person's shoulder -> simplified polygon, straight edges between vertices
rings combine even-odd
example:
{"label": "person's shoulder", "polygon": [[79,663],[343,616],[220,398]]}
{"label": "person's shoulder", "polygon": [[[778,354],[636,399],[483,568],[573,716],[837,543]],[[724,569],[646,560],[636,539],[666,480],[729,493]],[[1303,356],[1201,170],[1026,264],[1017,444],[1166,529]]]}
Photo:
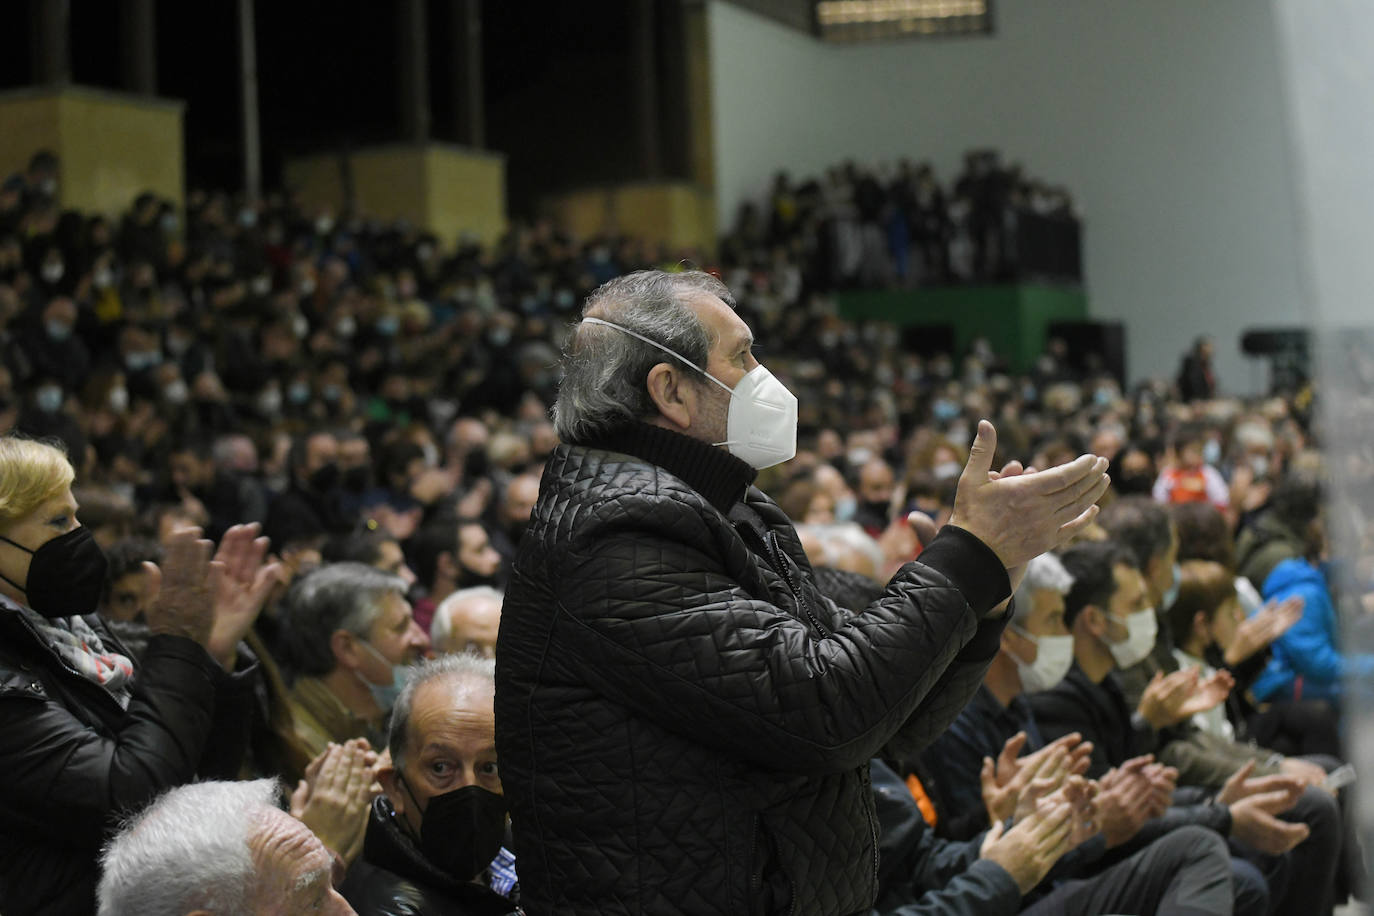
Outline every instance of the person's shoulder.
{"label": "person's shoulder", "polygon": [[594,509],[615,505],[620,511],[634,505],[672,510],[688,511],[707,504],[704,497],[689,485],[665,469],[644,459],[603,448],[581,445],[561,445],[550,456],[543,479],[544,499],[551,499],[554,503]]}

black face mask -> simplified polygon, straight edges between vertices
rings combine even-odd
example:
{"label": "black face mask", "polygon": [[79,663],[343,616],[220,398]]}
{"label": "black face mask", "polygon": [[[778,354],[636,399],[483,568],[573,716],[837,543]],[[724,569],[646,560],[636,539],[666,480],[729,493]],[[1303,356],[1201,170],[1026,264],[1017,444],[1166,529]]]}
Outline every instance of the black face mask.
{"label": "black face mask", "polygon": [[29,607],[45,617],[52,618],[91,613],[96,610],[105,582],[108,562],[89,530],[83,526],[47,542],[33,551],[1,535],[0,539],[32,556],[26,582],[23,586],[2,575],[5,582],[25,593]]}
{"label": "black face mask", "polygon": [[[421,812],[422,822],[418,845],[426,859],[453,878],[465,881],[472,879],[488,867],[499,851],[505,834],[506,804],[502,796],[476,785],[470,785],[431,798],[426,808]],[[407,783],[406,791],[418,808],[418,803]],[[398,779],[404,784],[405,780],[398,770]]]}
{"label": "black face mask", "polygon": [[351,468],[342,473],[342,485],[345,490],[355,494],[360,494],[366,491],[371,486],[371,469],[365,465]]}
{"label": "black face mask", "polygon": [[317,494],[325,494],[334,490],[339,486],[341,479],[341,473],[338,465],[331,462],[320,467],[311,474],[308,480],[311,490]]}
{"label": "black face mask", "polygon": [[465,476],[469,481],[486,475],[489,470],[489,460],[485,449],[478,449],[465,456],[464,471]]}
{"label": "black face mask", "polygon": [[862,504],[866,512],[878,518],[887,519],[890,511],[890,503],[887,499],[880,501],[865,501]]}
{"label": "black face mask", "polygon": [[1131,473],[1123,473],[1113,478],[1112,487],[1117,490],[1120,495],[1147,495],[1151,493],[1155,479],[1151,474]]}

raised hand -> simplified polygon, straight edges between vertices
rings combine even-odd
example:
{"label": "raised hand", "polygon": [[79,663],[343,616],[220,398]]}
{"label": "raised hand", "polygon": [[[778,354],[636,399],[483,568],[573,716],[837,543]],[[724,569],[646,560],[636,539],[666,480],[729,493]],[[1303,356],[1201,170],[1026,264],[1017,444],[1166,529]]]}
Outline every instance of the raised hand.
{"label": "raised hand", "polygon": [[994,862],[1006,870],[1016,883],[1023,896],[1036,886],[1063,855],[1071,849],[1074,830],[1074,805],[1065,799],[1052,797],[1043,799],[1033,812],[1008,830],[1004,830],[1003,821],[995,822],[982,843],[980,857]]}
{"label": "raised hand", "polygon": [[1189,719],[1193,716],[1211,709],[1225,701],[1234,687],[1234,678],[1226,670],[1217,670],[1208,678],[1197,683],[1195,688],[1184,696],[1176,711],[1180,722]]}
{"label": "raised hand", "polygon": [[1097,516],[1096,502],[1108,488],[1107,459],[1086,455],[1058,467],[1029,474],[1010,475],[994,479],[990,476],[997,435],[991,423],[982,420],[958,486],[951,523],[971,532],[991,548],[1009,570],[1026,564],[1029,560],[1068,541]]}
{"label": "raised hand", "polygon": [[214,597],[214,620],[207,650],[227,670],[232,670],[235,663],[238,643],[246,636],[279,579],[281,563],[265,561],[269,544],[267,537],[256,537],[260,527],[255,524],[233,526],[225,533],[214,559],[224,567]]}
{"label": "raised hand", "polygon": [[163,563],[159,566],[144,563],[150,574],[150,590],[157,595],[146,614],[151,633],[183,636],[208,647],[214,616],[214,600],[223,571],[223,565],[211,560],[212,542],[201,538],[199,528],[183,528],[172,533],[165,548]]}
{"label": "raised hand", "polygon": [[342,745],[330,744],[307,768],[305,778],[299,782],[290,799],[290,812],[312,830],[326,847],[338,853],[346,865],[354,861],[362,849],[371,801],[375,795],[372,784],[372,769],[368,759],[375,759],[364,740],[356,739]]}
{"label": "raised hand", "polygon": [[1225,649],[1223,658],[1226,664],[1233,667],[1266,648],[1286,632],[1301,619],[1305,600],[1300,596],[1293,596],[1281,602],[1268,602],[1262,610],[1238,624],[1231,644]]}
{"label": "raised hand", "polygon": [[990,757],[984,759],[980,777],[984,801],[990,823],[1017,815],[1019,800],[1037,780],[1043,781],[1037,795],[1043,795],[1056,790],[1071,773],[1080,773],[1086,770],[1088,757],[1091,753],[1091,744],[1086,744],[1086,756],[1083,751],[1084,744],[1077,733],[1066,735],[1025,757],[1017,757],[1026,742],[1025,732],[1019,732],[1006,742],[995,763]]}

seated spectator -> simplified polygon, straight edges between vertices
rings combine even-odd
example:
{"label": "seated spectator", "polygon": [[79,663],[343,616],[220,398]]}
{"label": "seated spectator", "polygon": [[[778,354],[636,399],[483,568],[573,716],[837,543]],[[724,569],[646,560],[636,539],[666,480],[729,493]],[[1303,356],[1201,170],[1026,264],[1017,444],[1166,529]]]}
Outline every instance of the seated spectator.
{"label": "seated spectator", "polygon": [[1250,581],[1255,589],[1263,593],[1269,576],[1281,561],[1293,558],[1307,558],[1319,556],[1324,545],[1320,518],[1325,500],[1325,487],[1320,473],[1302,469],[1291,469],[1276,485],[1268,510],[1260,514],[1253,525],[1239,534],[1236,543],[1236,563],[1239,573]]}
{"label": "seated spectator", "polygon": [[937,839],[924,820],[915,800],[895,772],[877,759],[870,765],[880,831],[879,881],[880,895],[873,913],[879,916],[923,916],[946,913],[991,914],[1034,914],[1038,916],[1109,913],[1174,914],[1232,914],[1233,893],[1225,844],[1219,836],[1199,826],[1183,826],[1095,875],[1062,882],[1039,898],[1027,898],[1065,854],[1094,835],[1090,803],[1074,802],[1074,796],[1057,793],[1042,798],[1008,829],[1000,821],[992,830],[962,842]]}
{"label": "seated spectator", "polygon": [[1269,657],[1268,645],[1294,625],[1302,616],[1302,601],[1293,599],[1268,607],[1247,619],[1235,587],[1236,579],[1220,564],[1203,560],[1186,560],[1182,565],[1182,581],[1178,599],[1168,612],[1175,632],[1179,634],[1175,655],[1183,667],[1200,667],[1205,675],[1217,667],[1232,671],[1238,682],[1223,710],[1218,708],[1199,715],[1194,721],[1201,729],[1232,739],[1251,740],[1289,755],[1339,757],[1341,752],[1335,711],[1331,704],[1319,699],[1288,702],[1272,702],[1259,709],[1249,699],[1249,685],[1264,667]]}
{"label": "seated spectator", "polygon": [[200,776],[231,777],[239,766],[251,700],[247,670],[234,675],[235,659],[217,641],[216,614],[225,611],[224,595],[238,592],[236,580],[215,596],[210,593],[210,546],[190,530],[171,539],[157,600],[145,612],[151,639],[139,664],[120,653],[96,611],[106,580],[107,561],[79,520],[70,487],[74,472],[60,449],[29,440],[0,438],[0,770],[6,774],[0,793],[0,909],[10,915],[91,911],[97,882],[95,856],[112,816],[143,804],[156,793]]}
{"label": "seated spectator", "polygon": [[90,529],[94,538],[103,550],[109,550],[112,545],[130,535],[133,526],[135,514],[132,501],[107,487],[73,487],[73,495],[79,505],[83,526]]}
{"label": "seated spectator", "polygon": [[231,525],[262,521],[267,509],[261,488],[250,478],[219,468],[215,462],[213,441],[203,437],[192,437],[178,442],[169,454],[169,491],[164,494],[167,502],[198,502],[208,522],[204,530],[211,540],[218,541]]}
{"label": "seated spectator", "polygon": [[[1140,659],[1154,641],[1147,586],[1129,551],[1110,541],[1077,545],[1063,552],[1061,559],[1075,581],[1065,599],[1065,620],[1074,636],[1075,662],[1066,678],[1054,689],[1033,695],[1031,701],[1042,734],[1048,740],[1074,731],[1093,744],[1093,762],[1087,775],[1096,776],[1136,755],[1154,752],[1160,743],[1159,731],[1221,703],[1229,686],[1229,677],[1200,681],[1194,671],[1154,677],[1133,714],[1114,672]],[[1248,778],[1256,765],[1251,761],[1229,776],[1213,804],[1191,804],[1206,797],[1194,791],[1178,796],[1170,814],[1177,820],[1204,824],[1232,837],[1232,849],[1264,870],[1279,912],[1308,912],[1314,903],[1316,912],[1329,913],[1341,839],[1340,814],[1333,797],[1293,776],[1285,778],[1283,792],[1264,792],[1271,781]],[[1288,871],[1304,880],[1288,881]]]}
{"label": "seated spectator", "polygon": [[248,782],[204,782],[179,788],[162,795],[120,831],[101,856],[103,871],[99,887],[99,916],[172,916],[234,914],[253,916],[317,913],[344,916],[355,912],[331,885],[334,863],[328,850],[303,823],[277,808],[279,789],[272,780]]}
{"label": "seated spectator", "polygon": [[399,542],[393,537],[378,529],[364,529],[345,536],[337,536],[326,541],[321,553],[323,563],[338,563],[343,562],[360,563],[389,574],[397,576],[405,581],[407,588],[415,584],[416,576],[408,564]]}
{"label": "seated spectator", "polygon": [[390,763],[377,772],[385,794],[374,801],[361,859],[350,871],[341,891],[361,916],[386,916],[397,912],[504,916],[519,911],[509,895],[516,893],[514,858],[502,845],[506,836],[506,808],[496,761],[494,711],[494,662],[468,655],[450,655],[427,662],[418,668],[398,697],[389,732]]}
{"label": "seated spectator", "polygon": [[494,507],[493,520],[488,529],[491,543],[507,566],[514,560],[515,552],[526,528],[540,492],[540,479],[537,474],[524,473],[511,478],[501,493]]}
{"label": "seated spectator", "polygon": [[263,530],[275,546],[290,540],[289,533],[299,536],[307,532],[318,534],[344,534],[353,528],[354,520],[344,516],[341,504],[340,473],[337,461],[337,439],[325,430],[299,436],[293,441],[288,461],[289,479],[287,488],[270,501]]}
{"label": "seated spectator", "polygon": [[433,616],[438,604],[458,589],[484,585],[499,587],[504,582],[506,571],[501,556],[492,545],[485,524],[475,519],[460,519],[455,523],[437,521],[421,532],[413,546],[417,575],[427,594],[417,602],[415,610],[417,622],[432,626]]}
{"label": "seated spectator", "polygon": [[858,500],[854,521],[858,522],[870,536],[877,537],[887,529],[893,511],[892,502],[894,487],[894,474],[891,466],[882,458],[872,458],[859,467],[855,487]]}
{"label": "seated spectator", "polygon": [[1220,472],[1203,458],[1208,438],[1206,433],[1200,426],[1183,430],[1173,444],[1174,463],[1163,468],[1152,490],[1153,499],[1162,503],[1208,502],[1224,511],[1229,505],[1229,488]]}
{"label": "seated spectator", "polygon": [[[1045,554],[1032,560],[1012,602],[1013,619],[1002,635],[998,653],[984,677],[982,686],[952,725],[921,755],[921,773],[929,773],[927,790],[936,796],[936,804],[949,815],[941,819],[941,835],[964,839],[989,825],[983,802],[984,788],[980,774],[987,764],[998,759],[1006,743],[1021,731],[1026,735],[1022,745],[1027,752],[1039,751],[1046,745],[1033,716],[1028,694],[1053,688],[1067,674],[1073,660],[1073,638],[1064,625],[1064,596],[1074,581],[1054,554]],[[953,828],[951,817],[971,820],[973,830]]]}
{"label": "seated spectator", "polygon": [[437,608],[430,630],[431,642],[436,653],[467,653],[486,658],[494,658],[503,597],[502,593],[488,586],[476,586],[452,592]]}
{"label": "seated spectator", "polygon": [[321,753],[330,742],[340,743],[363,736],[374,748],[383,746],[384,723],[404,680],[403,667],[418,662],[429,648],[428,638],[413,622],[404,580],[358,563],[339,563],[319,568],[294,585],[287,597],[282,618],[283,662],[294,676],[290,687],[291,733],[281,735],[288,748],[292,778],[299,778],[307,763]]}

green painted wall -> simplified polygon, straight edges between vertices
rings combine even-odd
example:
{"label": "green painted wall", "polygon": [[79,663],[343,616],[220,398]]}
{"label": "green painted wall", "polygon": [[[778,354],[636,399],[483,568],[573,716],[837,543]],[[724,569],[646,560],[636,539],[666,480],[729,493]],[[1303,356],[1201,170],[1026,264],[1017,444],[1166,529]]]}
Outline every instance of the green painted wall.
{"label": "green painted wall", "polygon": [[1014,371],[1027,371],[1043,350],[1048,326],[1055,322],[1088,319],[1087,296],[1079,289],[1035,285],[954,287],[924,290],[844,292],[836,295],[841,315],[851,320],[881,320],[903,325],[949,325],[953,328],[957,354],[966,352],[972,340],[980,336],[987,337],[995,352],[1006,358]]}

